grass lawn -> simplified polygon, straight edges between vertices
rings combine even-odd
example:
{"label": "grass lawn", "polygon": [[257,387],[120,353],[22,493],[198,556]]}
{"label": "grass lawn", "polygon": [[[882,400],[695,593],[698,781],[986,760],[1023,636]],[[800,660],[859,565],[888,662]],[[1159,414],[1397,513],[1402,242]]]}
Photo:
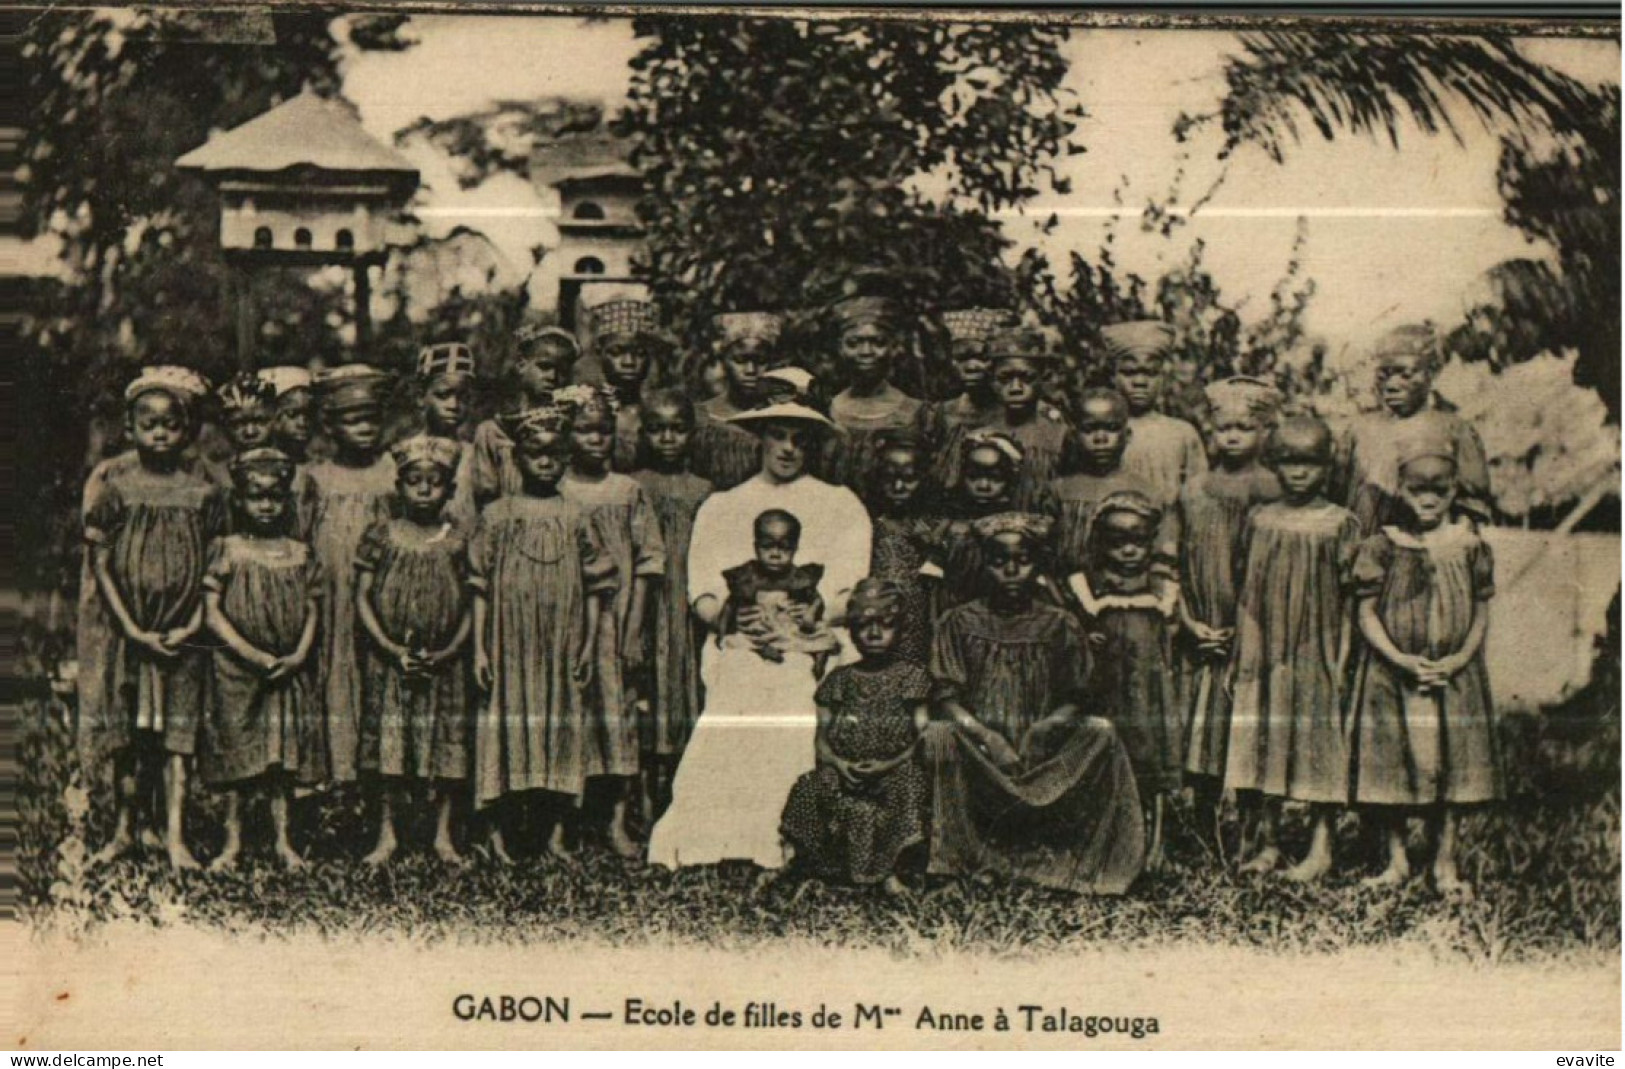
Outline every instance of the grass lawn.
{"label": "grass lawn", "polygon": [[[1365,891],[1358,879],[1373,870],[1374,847],[1351,816],[1338,826],[1339,871],[1322,885],[1304,888],[1273,878],[1241,878],[1194,834],[1183,811],[1173,823],[1171,868],[1143,878],[1122,898],[1082,898],[1019,884],[915,878],[909,898],[892,902],[876,892],[788,880],[756,895],[756,869],[736,865],[669,872],[621,862],[602,849],[587,846],[573,865],[532,858],[505,868],[485,861],[450,870],[425,853],[427,813],[419,812],[411,848],[379,872],[358,864],[369,831],[358,797],[310,799],[296,805],[307,834],[315,828],[308,871],[284,874],[261,849],[232,874],[173,874],[154,856],[91,869],[84,862],[95,807],[81,792],[65,789],[73,762],[60,718],[38,702],[23,726],[22,850],[25,908],[42,926],[81,931],[108,920],[200,925],[247,933],[393,933],[423,940],[527,942],[580,938],[638,945],[681,943],[737,948],[786,937],[907,954],[953,949],[1004,954],[1064,952],[1102,943],[1125,947],[1197,944],[1261,948],[1290,953],[1331,953],[1354,947],[1419,947],[1444,959],[1490,964],[1618,953],[1621,938],[1620,809],[1617,718],[1583,744],[1551,739],[1544,730],[1518,755],[1519,793],[1514,801],[1464,820],[1462,871],[1479,892],[1470,903],[1441,902],[1419,880],[1401,891]],[[218,848],[220,799],[199,792],[190,821],[200,856]],[[1304,849],[1308,827],[1302,813],[1290,815],[1283,839],[1289,854]],[[1412,859],[1423,868],[1419,840]]]}

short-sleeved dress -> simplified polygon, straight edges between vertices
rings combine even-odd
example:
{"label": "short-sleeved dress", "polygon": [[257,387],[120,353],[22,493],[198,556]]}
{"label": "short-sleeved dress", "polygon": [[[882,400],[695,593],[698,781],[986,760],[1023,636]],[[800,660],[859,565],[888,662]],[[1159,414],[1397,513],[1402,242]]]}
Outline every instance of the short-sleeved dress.
{"label": "short-sleeved dress", "polygon": [[690,608],[687,563],[695,516],[702,502],[712,493],[711,484],[690,472],[664,473],[646,469],[634,474],[655,511],[667,558],[661,582],[653,591],[652,615],[654,624],[648,633],[653,679],[651,716],[645,720],[641,743],[645,752],[661,756],[680,756],[702,708],[699,678],[700,646],[704,636]]}
{"label": "short-sleeved dress", "polygon": [[320,670],[323,681],[323,725],[329,779],[335,783],[353,782],[357,776],[363,696],[363,675],[355,601],[355,561],[362,535],[372,523],[388,515],[396,477],[394,462],[385,454],[366,467],[352,467],[329,460],[310,465],[309,470],[316,487],[311,544],[326,581],[323,599]]}
{"label": "short-sleeved dress", "polygon": [[892,388],[892,404],[880,411],[872,412],[859,408],[846,391],[831,400],[830,416],[843,433],[830,439],[830,451],[825,463],[825,477],[829,482],[850,487],[861,494],[866,491],[877,457],[878,449],[886,434],[906,431],[922,433],[921,416],[924,402]]}
{"label": "short-sleeved dress", "polygon": [[1339,656],[1351,618],[1345,593],[1359,537],[1357,519],[1346,509],[1324,502],[1299,508],[1279,502],[1262,505],[1250,517],[1244,536],[1246,555],[1237,615],[1233,676],[1234,697],[1226,758],[1225,787],[1304,802],[1337,803],[1348,800],[1348,779]]}
{"label": "short-sleeved dress", "polygon": [[690,446],[692,471],[710,484],[719,492],[732,489],[758,474],[761,469],[761,445],[756,433],[728,420],[743,410],[736,407],[724,396],[707,401],[698,407],[696,425]]}
{"label": "short-sleeved dress", "polygon": [[1072,614],[1051,605],[1037,604],[1024,614],[1008,616],[995,612],[985,600],[975,600],[948,613],[938,623],[931,664],[935,700],[951,698],[972,710],[979,722],[999,732],[1011,746],[1019,748],[1028,729],[1058,706],[1082,698],[1088,672],[1089,657],[1084,630]]}
{"label": "short-sleeved dress", "polygon": [[560,495],[580,505],[604,550],[615,563],[617,571],[616,592],[610,610],[600,618],[590,702],[598,717],[588,753],[588,775],[632,776],[639,770],[639,745],[635,687],[637,680],[628,678],[622,665],[621,638],[628,626],[634,580],[647,577],[652,589],[659,586],[664,570],[666,553],[655,511],[636,479],[613,471],[599,481],[587,481],[568,473],[560,483]]}
{"label": "short-sleeved dress", "polygon": [[[1374,650],[1364,649],[1355,672],[1350,705],[1355,803],[1379,805],[1475,804],[1500,799],[1504,791],[1503,773],[1483,649],[1439,691],[1419,691]],[[1492,552],[1466,522],[1457,521],[1425,537],[1387,527],[1362,542],[1354,564],[1355,597],[1376,599],[1377,617],[1400,652],[1437,660],[1462,649],[1476,611],[1483,612],[1494,591]]]}
{"label": "short-sleeved dress", "polygon": [[539,789],[580,796],[596,755],[602,752],[599,718],[570,672],[584,637],[587,598],[616,588],[616,567],[581,506],[560,496],[541,498],[516,493],[489,503],[469,544],[469,586],[489,600],[487,647],[494,680],[488,704],[475,721],[473,773],[476,805],[484,806],[511,794]]}
{"label": "short-sleeved dress", "polygon": [[1096,511],[1101,501],[1111,494],[1122,492],[1138,493],[1164,510],[1155,549],[1155,558],[1160,572],[1172,575],[1176,567],[1179,542],[1179,523],[1170,501],[1159,498],[1157,489],[1147,481],[1119,467],[1116,471],[1102,475],[1080,472],[1056,478],[1050,485],[1050,497],[1058,517],[1055,533],[1057,571],[1065,577],[1084,570],[1088,565],[1088,541]]}
{"label": "short-sleeved dress", "polygon": [[521,488],[521,478],[513,457],[514,443],[494,418],[477,424],[470,450],[470,488],[476,503],[481,505],[501,497],[519,493]]}
{"label": "short-sleeved dress", "polygon": [[1138,477],[1155,488],[1160,503],[1172,503],[1177,499],[1185,483],[1206,471],[1208,466],[1205,446],[1197,429],[1185,420],[1155,411],[1130,419],[1130,437],[1122,462],[1125,471]]}
{"label": "short-sleeved dress", "polygon": [[[854,787],[845,786],[835,768],[825,765],[803,775],[792,788],[784,810],[781,833],[794,848],[797,861],[816,872],[857,884],[877,883],[894,873],[903,851],[923,841],[927,784],[923,766],[912,756],[890,771]],[[931,681],[923,665],[893,656],[876,665],[865,662],[839,667],[821,682],[815,700],[831,717],[825,736],[835,756],[849,761],[888,760],[912,753],[918,734],[913,712],[928,700]]]}
{"label": "short-sleeved dress", "polygon": [[1147,796],[1177,790],[1181,781],[1184,735],[1171,661],[1169,607],[1151,587],[1149,574],[1124,578],[1094,571],[1073,577],[1072,585],[1084,608],[1087,629],[1102,636],[1102,645],[1094,649],[1095,665],[1088,687],[1090,710],[1112,721],[1128,752],[1141,793]]}
{"label": "short-sleeved dress", "polygon": [[[389,776],[407,776],[425,780],[462,780],[468,775],[472,714],[469,701],[467,648],[422,679],[408,679],[394,658],[384,657],[363,631],[365,676],[360,765],[363,770]],[[356,570],[372,574],[371,603],[380,627],[391,640],[414,650],[439,651],[451,643],[469,610],[466,580],[468,538],[463,527],[451,520],[426,528],[400,517],[375,522],[363,536],[356,557]]]}
{"label": "short-sleeved dress", "polygon": [[83,527],[87,548],[80,616],[80,729],[85,754],[96,761],[133,742],[138,731],[157,733],[168,753],[193,754],[205,698],[205,641],[194,639],[173,658],[159,658],[125,640],[102,597],[90,563],[95,551],[106,550],[112,579],[137,627],[161,633],[188,624],[200,609],[207,547],[226,525],[224,492],[208,479],[200,462],[184,462],[172,472],[148,471],[133,451],[103,462],[93,472],[85,487]]}
{"label": "short-sleeved dress", "polygon": [[[940,875],[992,871],[1067,890],[1117,894],[1126,890],[1144,863],[1144,824],[1130,760],[1113,727],[1101,718],[1080,717],[1069,732],[1026,754],[1020,768],[1010,772],[995,767],[975,740],[952,722],[933,720],[920,743],[932,779],[929,870]],[[1027,730],[1059,705],[1080,699],[1090,663],[1081,626],[1068,611],[1040,604],[1025,613],[1006,616],[993,611],[985,601],[975,601],[952,610],[938,622],[931,668],[934,698],[956,700],[1020,751]]]}
{"label": "short-sleeved dress", "polygon": [[[1253,509],[1280,497],[1279,482],[1270,470],[1254,465],[1235,471],[1213,469],[1188,481],[1177,505],[1183,537],[1180,544],[1180,589],[1188,612],[1198,621],[1214,628],[1235,628],[1236,604],[1244,562],[1239,557],[1244,527]],[[1191,635],[1181,632],[1175,649],[1181,704],[1188,722],[1188,746],[1184,765],[1188,772],[1216,778],[1224,776],[1231,704],[1225,686],[1229,660],[1201,656]]]}
{"label": "short-sleeved dress", "polygon": [[1342,502],[1358,516],[1363,534],[1371,535],[1386,526],[1405,523],[1406,511],[1398,495],[1398,449],[1409,436],[1426,436],[1448,442],[1457,464],[1457,507],[1482,522],[1491,518],[1489,469],[1484,446],[1475,429],[1460,416],[1435,404],[1409,417],[1399,418],[1386,410],[1362,415],[1353,421],[1339,442],[1333,481]]}
{"label": "short-sleeved dress", "polygon": [[904,660],[923,665],[927,663],[930,655],[933,618],[933,584],[921,571],[934,556],[943,526],[942,522],[928,517],[879,515],[875,518],[871,554],[870,577],[895,582],[902,592],[896,655]]}
{"label": "short-sleeved dress", "polygon": [[[327,770],[319,730],[319,704],[312,656],[300,670],[274,682],[222,645],[214,649],[210,679],[210,701],[201,766],[205,780],[216,787],[238,783],[279,770],[306,786],[319,782]],[[205,587],[219,595],[221,612],[250,646],[275,656],[288,656],[296,650],[307,623],[312,600],[322,597],[325,579],[307,544],[287,537],[265,538],[231,534],[212,543]]]}

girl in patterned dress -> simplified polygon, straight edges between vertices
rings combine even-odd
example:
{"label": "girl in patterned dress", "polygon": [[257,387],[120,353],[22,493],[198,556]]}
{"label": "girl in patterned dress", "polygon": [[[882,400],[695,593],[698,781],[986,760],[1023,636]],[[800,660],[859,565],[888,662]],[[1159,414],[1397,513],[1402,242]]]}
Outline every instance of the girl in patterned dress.
{"label": "girl in patterned dress", "polygon": [[[580,354],[575,336],[560,328],[533,324],[520,328],[515,335],[516,350],[511,393],[516,397],[516,412],[552,405],[552,392],[570,383],[571,371]],[[494,417],[481,422],[476,428],[472,446],[473,453],[471,490],[477,510],[504,495],[518,492],[521,480],[513,458],[513,442],[504,429],[502,418]]]}
{"label": "girl in patterned dress", "polygon": [[388,377],[368,364],[348,364],[323,373],[318,382],[324,419],[334,455],[307,468],[315,486],[310,540],[326,584],[322,600],[320,677],[324,680],[322,729],[328,782],[336,785],[356,782],[363,689],[355,597],[355,558],[362,536],[374,521],[385,516],[395,488],[395,467],[383,444],[381,394]]}
{"label": "girl in patterned dress", "polygon": [[193,639],[203,624],[202,585],[206,547],[224,526],[222,493],[190,456],[197,407],[209,390],[200,376],[184,367],[146,368],[126,389],[126,429],[134,449],[97,465],[84,488],[83,526],[86,549],[79,626],[81,746],[88,768],[101,770],[110,756],[115,782],[115,830],[96,860],[108,860],[140,845],[160,846],[175,869],[197,868],[182,834],[189,757],[194,753],[204,697],[205,657]]}
{"label": "girl in patterned dress", "polygon": [[1087,568],[1070,576],[1069,585],[1082,608],[1096,667],[1087,689],[1099,714],[1112,722],[1130,755],[1136,781],[1150,817],[1152,832],[1146,860],[1148,869],[1160,868],[1163,860],[1163,820],[1167,798],[1179,790],[1184,740],[1171,663],[1170,632],[1178,592],[1156,581],[1154,560],[1163,511],[1142,493],[1121,490],[1101,501],[1091,524]]}
{"label": "girl in patterned dress", "polygon": [[472,350],[462,343],[443,343],[423,348],[418,355],[417,384],[423,432],[427,436],[454,441],[458,447],[457,466],[451,476],[452,496],[447,504],[448,514],[466,533],[472,530],[477,514],[474,492],[474,445],[464,440],[466,416],[470,408],[475,381],[476,365]]}
{"label": "girl in patterned dress", "polygon": [[437,814],[434,852],[446,863],[461,863],[451,832],[452,800],[468,775],[469,730],[466,646],[471,625],[466,588],[466,548],[468,531],[454,514],[455,478],[463,451],[455,439],[418,436],[399,442],[391,452],[397,469],[397,517],[376,520],[363,536],[356,557],[356,606],[365,637],[364,711],[360,762],[362,769],[380,778],[378,840],[364,861],[375,866],[387,862],[397,849],[395,814],[403,783],[418,783],[433,791]]}
{"label": "girl in patterned dress", "polygon": [[1502,767],[1483,652],[1489,604],[1494,588],[1492,556],[1469,520],[1452,515],[1460,481],[1453,442],[1443,434],[1397,446],[1398,492],[1408,522],[1383,528],[1362,542],[1354,564],[1354,585],[1364,649],[1354,680],[1350,709],[1355,804],[1367,807],[1385,829],[1388,864],[1368,885],[1400,885],[1411,874],[1404,843],[1407,814],[1418,811],[1426,815],[1433,856],[1431,877],[1441,895],[1471,894],[1471,888],[1459,875],[1456,859],[1458,815],[1462,807],[1491,802],[1503,797]]}
{"label": "girl in patterned dress", "polygon": [[900,864],[907,850],[923,842],[927,780],[915,749],[919,734],[929,717],[930,679],[924,664],[901,656],[898,647],[904,592],[893,582],[868,577],[855,586],[848,604],[847,624],[862,661],[834,669],[817,688],[817,767],[799,778],[789,794],[782,821],[782,834],[794,851],[793,865],[810,873],[860,885],[880,884],[888,894],[899,895],[906,891],[899,879]]}
{"label": "girl in patterned dress", "polygon": [[1181,703],[1189,724],[1185,769],[1197,783],[1204,805],[1215,813],[1225,766],[1230,717],[1230,700],[1227,669],[1235,638],[1237,593],[1240,587],[1238,549],[1247,518],[1256,507],[1280,497],[1280,483],[1260,459],[1265,434],[1272,423],[1278,398],[1274,389],[1261,381],[1237,377],[1210,384],[1207,390],[1211,427],[1212,468],[1187,481],[1178,500],[1179,527],[1187,536],[1180,541],[1180,629],[1176,644],[1176,663],[1180,676]]}
{"label": "girl in patterned dress", "polygon": [[906,433],[886,437],[879,445],[867,501],[874,523],[870,576],[894,583],[901,607],[897,622],[896,654],[900,659],[925,664],[930,652],[932,616],[932,583],[921,571],[931,557],[942,532],[943,521],[929,514],[929,503],[937,496],[928,483],[929,452],[917,437]]}
{"label": "girl in patterned dress", "polygon": [[649,588],[662,580],[666,555],[655,511],[635,478],[610,470],[616,430],[614,395],[605,387],[573,386],[554,394],[571,418],[571,466],[558,487],[565,498],[581,507],[617,568],[617,591],[611,607],[596,630],[593,708],[599,719],[593,726],[587,775],[611,780],[612,808],[608,829],[610,845],[623,858],[637,857],[638,849],[627,827],[629,802],[641,795],[636,789],[639,756],[636,689],[645,654],[644,637]]}
{"label": "girl in patterned dress", "polygon": [[701,634],[689,608],[687,562],[695,514],[712,491],[712,485],[689,470],[689,450],[696,422],[694,404],[678,390],[665,390],[652,393],[645,402],[641,424],[642,464],[634,475],[656,514],[667,558],[661,582],[650,597],[653,626],[647,628],[653,683],[643,718],[642,747],[644,758],[645,806],[656,817],[669,802],[671,779],[701,708],[699,669]]}
{"label": "girl in patterned dress", "polygon": [[1330,820],[1333,807],[1348,801],[1348,766],[1343,719],[1343,680],[1352,633],[1344,592],[1359,536],[1354,514],[1328,501],[1324,495],[1334,447],[1331,432],[1320,419],[1306,416],[1287,419],[1271,433],[1265,453],[1282,486],[1282,500],[1258,506],[1247,521],[1243,537],[1244,570],[1238,602],[1233,671],[1233,702],[1226,750],[1225,783],[1258,811],[1258,851],[1242,868],[1244,872],[1262,873],[1274,870],[1281,857],[1276,831],[1282,801],[1310,802],[1314,835],[1307,856],[1286,874],[1295,881],[1314,881],[1332,867]]}
{"label": "girl in patterned dress", "polygon": [[586,693],[595,668],[596,637],[616,587],[616,568],[582,507],[558,491],[571,450],[568,419],[556,408],[543,407],[503,418],[503,433],[514,445],[513,460],[521,477],[520,492],[502,497],[485,507],[469,547],[469,585],[473,592],[474,665],[477,682],[489,699],[475,726],[473,775],[475,804],[490,811],[490,847],[497,860],[509,862],[508,832],[521,816],[520,805],[545,793],[551,824],[547,850],[556,857],[569,857],[566,831],[592,772],[600,725]]}
{"label": "girl in patterned dress", "polygon": [[319,708],[311,673],[324,581],[308,545],[292,536],[291,491],[296,466],[287,454],[268,448],[241,453],[232,463],[236,532],[214,541],[204,585],[207,625],[221,643],[213,655],[204,773],[211,785],[229,790],[224,849],[210,865],[216,871],[234,866],[242,849],[244,796],[257,789],[268,795],[276,857],[291,870],[305,865],[289,839],[289,797],[293,784],[314,785],[325,771],[317,730]]}

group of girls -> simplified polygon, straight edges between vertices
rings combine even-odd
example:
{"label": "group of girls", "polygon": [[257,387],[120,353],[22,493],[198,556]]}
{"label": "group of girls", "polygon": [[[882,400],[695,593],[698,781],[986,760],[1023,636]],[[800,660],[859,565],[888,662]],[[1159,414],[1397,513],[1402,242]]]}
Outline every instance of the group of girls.
{"label": "group of girls", "polygon": [[[1233,791],[1247,817],[1246,872],[1276,869],[1281,805],[1309,803],[1313,839],[1286,876],[1311,881],[1332,870],[1332,814],[1355,805],[1386,835],[1385,883],[1407,880],[1406,818],[1428,817],[1436,887],[1464,890],[1454,857],[1459,809],[1500,797],[1500,766],[1482,651],[1494,570],[1476,524],[1487,516],[1485,460],[1470,427],[1435,402],[1431,339],[1402,331],[1377,354],[1381,408],[1336,437],[1317,416],[1285,415],[1271,385],[1237,377],[1208,386],[1205,431],[1160,410],[1173,334],[1161,322],[1127,322],[1102,329],[1112,385],[1083,392],[1069,419],[1044,396],[1053,350],[998,311],[944,314],[960,391],[944,401],[915,399],[893,382],[907,337],[884,300],[846,303],[834,361],[846,387],[821,406],[812,375],[777,356],[780,319],[762,312],[718,317],[718,378],[709,398],[649,385],[659,334],[652,304],[618,299],[587,310],[585,356],[567,331],[530,328],[519,335],[508,410],[468,431],[475,355],[460,343],[425,348],[416,370],[421,426],[386,442],[385,375],[361,363],[316,373],[277,367],[235,379],[213,394],[229,458],[211,462],[197,439],[209,387],[183,367],[148,368],[125,391],[130,451],[97,465],[85,489],[86,576],[81,605],[80,727],[86,754],[113,767],[118,811],[106,856],[155,845],[177,869],[197,866],[182,827],[188,774],[231,794],[220,868],[239,859],[247,799],[268,797],[275,854],[290,868],[304,863],[288,831],[297,795],[359,781],[373,787],[378,833],[366,861],[381,865],[396,852],[406,788],[426,788],[436,805],[435,853],[460,863],[466,804],[489,856],[506,861],[517,834],[566,857],[592,827],[625,858],[671,799],[671,780],[701,710],[700,646],[742,644],[764,659],[810,656],[818,717],[815,766],[788,791],[780,831],[799,864],[835,878],[892,886],[915,853],[945,872],[997,836],[945,802],[966,774],[949,749],[1035,790],[1085,724],[1110,725],[1088,743],[1125,752],[1147,837],[1128,867],[1160,864],[1166,800],[1187,787],[1208,808]],[[749,517],[756,555],[725,570],[726,603],[703,618],[692,610],[687,563],[696,515],[707,498],[773,468],[749,417],[779,410],[809,413],[832,430],[816,444],[815,472],[860,494],[873,526],[866,578],[828,607],[818,592],[827,562],[796,557],[804,516],[773,508]]]}

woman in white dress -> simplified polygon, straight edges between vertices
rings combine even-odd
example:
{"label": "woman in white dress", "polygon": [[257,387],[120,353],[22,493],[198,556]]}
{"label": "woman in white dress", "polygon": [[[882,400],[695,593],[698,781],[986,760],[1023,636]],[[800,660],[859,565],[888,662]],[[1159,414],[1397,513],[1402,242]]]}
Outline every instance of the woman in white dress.
{"label": "woman in white dress", "polygon": [[[714,636],[728,594],[724,571],[754,558],[753,523],[763,511],[782,508],[802,523],[796,564],[821,564],[825,569],[818,588],[828,623],[842,618],[851,589],[867,574],[872,536],[870,518],[855,493],[807,474],[807,466],[827,434],[838,433],[827,418],[803,405],[787,403],[738,414],[731,419],[759,434],[763,444],[761,472],[735,488],[709,497],[696,515],[689,553],[689,592],[696,615],[713,631],[701,654],[706,703],[676,772],[671,806],[652,831],[648,861],[673,868],[743,859],[772,870],[786,861],[778,829],[785,799],[799,776],[815,767],[816,721],[813,657],[792,651],[770,660],[749,647],[721,646]],[[747,633],[761,626],[759,609],[740,607],[735,623]]]}

